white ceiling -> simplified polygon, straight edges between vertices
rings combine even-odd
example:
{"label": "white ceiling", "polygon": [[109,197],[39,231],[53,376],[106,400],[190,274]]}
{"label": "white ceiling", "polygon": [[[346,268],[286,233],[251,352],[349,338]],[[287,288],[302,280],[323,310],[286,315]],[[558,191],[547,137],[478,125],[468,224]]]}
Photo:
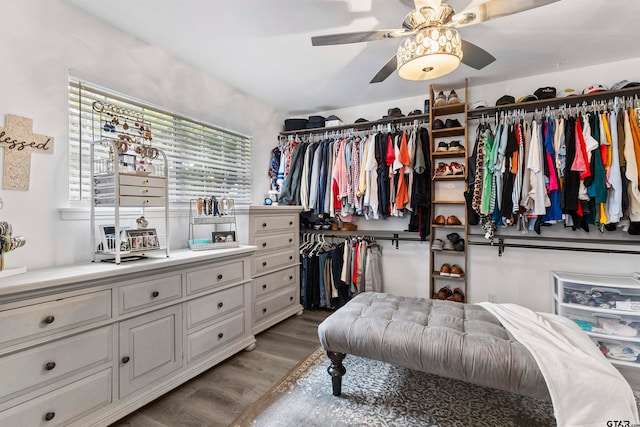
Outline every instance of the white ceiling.
{"label": "white ceiling", "polygon": [[[72,0],[66,0],[96,17],[169,52],[195,67],[210,73],[231,86],[289,114],[303,114],[427,94],[428,83],[401,80],[395,73],[382,83],[368,84],[378,70],[394,55],[400,39],[388,39],[358,44],[312,47],[310,37],[317,35],[401,27],[402,21],[410,9],[398,0]],[[521,77],[615,61],[638,56],[640,40],[640,26],[637,22],[640,10],[639,0],[562,0],[550,5],[460,29],[463,38],[489,51],[498,59],[480,72],[463,64],[454,72],[437,80],[438,84],[457,86],[468,76],[474,84],[491,83]],[[447,3],[460,12],[470,0],[451,0]]]}

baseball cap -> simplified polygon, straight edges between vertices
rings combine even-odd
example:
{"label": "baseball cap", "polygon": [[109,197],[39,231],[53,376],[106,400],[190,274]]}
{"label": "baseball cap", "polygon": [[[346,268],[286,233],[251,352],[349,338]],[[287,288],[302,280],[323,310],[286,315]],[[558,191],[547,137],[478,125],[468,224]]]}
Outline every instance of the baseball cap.
{"label": "baseball cap", "polygon": [[509,95],[503,95],[503,96],[499,98],[496,102],[496,106],[504,105],[509,104],[515,103],[515,99],[513,96]]}
{"label": "baseball cap", "polygon": [[471,109],[484,108],[488,106],[487,102],[483,100],[480,100],[473,102],[470,106]]}
{"label": "baseball cap", "polygon": [[631,82],[627,80],[624,80],[617,82],[612,85],[610,90],[613,91],[628,88],[640,86],[640,82]]}
{"label": "baseball cap", "polygon": [[556,96],[556,89],[557,88],[548,86],[546,87],[542,87],[537,89],[534,93],[534,94],[537,98],[538,99],[546,99],[555,98]]}
{"label": "baseball cap", "polygon": [[582,93],[583,95],[587,94],[591,94],[601,92],[608,91],[607,87],[601,84],[593,84],[583,89]]}
{"label": "baseball cap", "polygon": [[537,96],[529,94],[529,95],[522,96],[515,102],[519,103],[528,102],[538,100]]}
{"label": "baseball cap", "polygon": [[575,90],[575,89],[570,88],[566,88],[556,96],[560,97],[558,98],[572,96],[577,96],[578,94]]}

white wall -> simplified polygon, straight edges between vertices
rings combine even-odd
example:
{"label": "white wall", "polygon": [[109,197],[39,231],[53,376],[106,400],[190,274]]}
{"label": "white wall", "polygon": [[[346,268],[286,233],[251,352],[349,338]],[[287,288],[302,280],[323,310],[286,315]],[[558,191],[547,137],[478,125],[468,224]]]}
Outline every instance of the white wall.
{"label": "white wall", "polygon": [[[27,246],[5,256],[7,268],[26,266],[30,269],[90,260],[88,209],[64,211],[64,221],[58,209],[68,207],[68,104],[67,85],[69,68],[77,76],[92,82],[197,119],[252,136],[254,140],[254,200],[260,201],[269,188],[266,174],[269,150],[275,145],[284,117],[281,112],[232,88],[213,77],[194,68],[163,51],[109,26],[60,0],[0,1],[0,15],[4,17],[0,32],[0,55],[3,64],[0,69],[0,126],[4,126],[4,114],[14,114],[34,119],[34,132],[55,137],[54,155],[32,154],[30,191],[0,190],[4,205],[0,219],[12,223],[15,235],[26,236]],[[184,247],[187,239],[187,222],[183,211],[175,215],[171,222],[173,248]],[[4,149],[0,149],[0,158],[4,157]]]}
{"label": "white wall", "polygon": [[[490,294],[496,295],[497,302],[513,302],[541,311],[552,311],[552,271],[566,271],[599,274],[628,275],[635,271],[640,271],[640,259],[638,255],[623,255],[551,250],[507,248],[502,257],[498,257],[498,248],[483,246],[469,246],[468,251],[468,296],[469,302],[487,301]],[[506,94],[518,97],[532,93],[539,87],[554,86],[559,92],[566,88],[572,88],[579,92],[590,84],[604,84],[608,86],[623,79],[634,81],[640,80],[640,57],[624,61],[524,78],[489,85],[475,86],[469,81],[469,94],[470,102],[482,99],[493,105],[498,98]],[[397,251],[386,241],[383,256],[383,277],[386,291],[407,296],[428,296],[429,245],[402,241]],[[379,119],[392,107],[400,107],[404,115],[415,109],[422,109],[424,99],[429,97],[429,87],[425,84],[425,95],[350,108],[314,113],[326,116],[335,114],[346,123],[353,123],[359,116],[371,120]],[[359,230],[375,229],[402,230],[407,229],[407,220],[395,219],[381,221],[357,219]],[[581,232],[581,237],[601,238],[593,228],[590,237]],[[476,128],[471,126],[468,133],[472,139]],[[440,87],[435,83],[435,87],[448,93],[449,87]],[[476,227],[472,227],[470,232],[477,233],[482,232]],[[640,239],[639,244],[627,249],[640,250]],[[464,92],[455,87],[457,94],[462,97]]]}

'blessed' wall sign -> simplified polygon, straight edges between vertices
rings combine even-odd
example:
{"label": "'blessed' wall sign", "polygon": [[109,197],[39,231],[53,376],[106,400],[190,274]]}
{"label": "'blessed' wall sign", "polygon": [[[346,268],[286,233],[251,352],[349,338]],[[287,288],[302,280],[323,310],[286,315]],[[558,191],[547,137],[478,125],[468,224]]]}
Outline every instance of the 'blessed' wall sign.
{"label": "'blessed' wall sign", "polygon": [[30,173],[31,153],[36,152],[52,154],[53,152],[54,138],[47,136],[32,133],[33,123],[33,119],[7,114],[6,121],[6,127],[0,129],[0,148],[4,148],[3,185],[3,189],[12,190],[20,190],[25,191],[29,189]]}

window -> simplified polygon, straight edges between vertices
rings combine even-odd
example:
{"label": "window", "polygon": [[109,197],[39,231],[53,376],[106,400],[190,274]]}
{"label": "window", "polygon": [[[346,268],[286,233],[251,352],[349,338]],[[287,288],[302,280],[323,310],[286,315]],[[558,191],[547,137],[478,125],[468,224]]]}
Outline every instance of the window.
{"label": "window", "polygon": [[187,118],[173,113],[83,82],[71,80],[69,84],[69,151],[70,155],[69,184],[70,200],[89,200],[90,182],[89,172],[90,168],[90,143],[100,138],[100,117],[94,114],[92,103],[97,101],[114,105],[143,114],[145,120],[151,123],[152,133],[152,145],[163,150],[167,154],[169,170],[169,195],[170,203],[187,203],[189,199],[213,195],[233,198],[237,204],[251,204],[251,154],[252,138]]}

